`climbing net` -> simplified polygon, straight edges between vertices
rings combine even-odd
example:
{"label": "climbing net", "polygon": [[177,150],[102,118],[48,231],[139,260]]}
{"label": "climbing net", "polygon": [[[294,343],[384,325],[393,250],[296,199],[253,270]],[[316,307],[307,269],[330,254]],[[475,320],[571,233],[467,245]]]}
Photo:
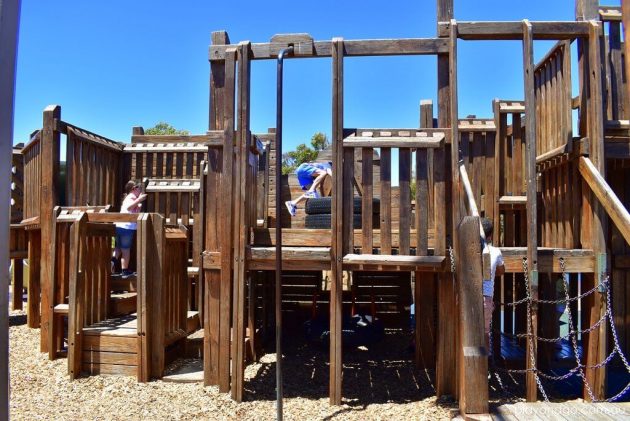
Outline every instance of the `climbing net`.
{"label": "climbing net", "polygon": [[[497,372],[502,371],[510,373],[533,373],[537,386],[545,401],[549,400],[540,378],[548,380],[557,381],[565,380],[573,376],[581,377],[588,395],[592,402],[611,402],[615,401],[625,394],[630,388],[630,382],[617,394],[605,400],[596,399],[591,386],[585,374],[585,370],[598,369],[607,365],[615,355],[619,356],[625,367],[626,371],[630,374],[630,365],[620,346],[613,318],[611,297],[610,278],[607,272],[603,274],[600,283],[591,289],[571,298],[569,291],[569,282],[564,259],[559,259],[561,270],[564,298],[557,300],[534,299],[531,294],[530,283],[528,277],[527,259],[523,258],[523,265],[526,296],[520,300],[509,303],[501,303],[509,307],[514,307],[525,304],[527,309],[526,333],[513,335],[518,338],[533,338],[538,341],[552,343],[556,343],[570,339],[576,363],[575,367],[571,368],[565,375],[554,375],[544,372],[537,367],[534,349],[534,340],[528,340],[530,363],[530,368],[522,369],[502,369],[495,367],[495,375],[502,388],[503,383]],[[535,304],[565,305],[568,319],[568,334],[553,338],[541,337],[533,333],[532,314],[532,307]],[[613,337],[614,345],[611,352],[606,358],[594,365],[587,365],[582,363],[578,347],[578,335],[586,334],[598,328],[607,320]],[[606,310],[603,316],[591,326],[585,329],[577,329],[570,303],[587,297],[597,291],[601,291],[606,297]],[[492,349],[492,335],[490,335],[490,349]]]}

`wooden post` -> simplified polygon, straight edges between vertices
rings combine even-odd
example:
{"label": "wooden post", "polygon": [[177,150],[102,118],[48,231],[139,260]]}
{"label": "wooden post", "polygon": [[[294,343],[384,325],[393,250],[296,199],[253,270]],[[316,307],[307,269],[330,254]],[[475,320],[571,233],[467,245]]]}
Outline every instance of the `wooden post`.
{"label": "wooden post", "polygon": [[[19,22],[20,0],[0,0],[0,51],[2,51],[2,61],[0,61],[0,72],[3,76],[0,81],[0,172],[3,180],[10,180],[12,152],[11,147],[13,136],[14,98],[17,46]],[[9,354],[8,293],[9,278],[5,265],[4,267],[0,280],[0,419],[9,419]],[[9,261],[9,218],[5,218],[0,227],[0,263],[5,264]],[[9,183],[5,181],[0,188],[0,202],[7,204],[5,212],[9,209],[11,194]]]}
{"label": "wooden post", "polygon": [[[589,93],[587,115],[588,122],[589,152],[590,159],[597,170],[605,179],[605,167],[602,88],[600,52],[600,44],[601,26],[596,22],[591,20],[588,43],[588,71],[584,77],[588,79]],[[591,238],[591,244],[598,263],[595,274],[595,285],[599,285],[603,275],[607,270],[606,243],[607,221],[604,209],[592,192],[586,191],[592,201]],[[594,365],[605,359],[607,350],[607,327],[602,324],[598,329],[591,332],[588,337],[588,344],[586,365]],[[586,380],[590,383],[595,399],[604,399],[606,389],[606,367],[596,370],[586,370]],[[595,296],[590,300],[591,308],[586,310],[591,315],[590,326],[606,314],[606,295],[600,289],[600,294]],[[585,388],[584,393],[585,400],[590,398]]]}
{"label": "wooden post", "polygon": [[[451,273],[447,271],[439,274],[438,289],[438,327],[436,365],[436,393],[438,397],[445,395],[452,395],[456,394],[455,375],[455,331],[453,322],[455,310],[455,292]],[[446,192],[449,175],[446,170],[446,147],[434,150],[434,207],[435,255],[446,255],[447,217],[448,207],[446,203]],[[437,61],[438,93],[438,128],[448,128],[452,124],[451,115],[451,99],[450,54],[439,54]],[[449,22],[453,17],[453,0],[437,0],[437,22]]]}
{"label": "wooden post", "polygon": [[458,279],[459,315],[460,320],[459,331],[460,345],[458,350],[460,354],[459,393],[459,407],[463,414],[477,414],[488,413],[488,362],[485,344],[483,298],[481,293],[483,280],[482,267],[481,246],[479,232],[480,217],[465,216],[458,228],[460,238],[458,252],[457,275]]}
{"label": "wooden post", "polygon": [[[628,40],[630,36],[630,1],[624,0],[622,2],[622,16],[624,32],[624,40]],[[626,81],[630,80],[630,42],[624,42],[625,71]],[[630,98],[630,83],[626,83],[626,90],[627,88],[626,98]]]}
{"label": "wooden post", "polygon": [[[41,168],[40,209],[41,245],[41,261],[46,262],[52,260],[50,244],[52,240],[52,227],[53,208],[58,202],[58,185],[57,177],[59,173],[60,134],[55,128],[55,120],[61,120],[61,107],[52,104],[43,111],[43,127],[41,137],[41,155],[42,159]],[[40,352],[48,352],[47,342],[49,326],[53,318],[53,299],[50,295],[52,276],[46,265],[41,265],[40,272],[41,294],[41,331]]]}
{"label": "wooden post", "polygon": [[[342,337],[341,333],[343,268],[342,263],[344,248],[343,235],[341,231],[343,227],[343,201],[344,197],[343,162],[343,39],[334,37],[332,45],[332,62],[333,66],[332,73],[332,112],[333,120],[332,129],[333,143],[332,147],[333,157],[332,224],[331,264],[332,274],[330,297],[330,370],[329,398],[332,405],[340,405],[342,394]],[[349,199],[352,204],[352,198]]]}
{"label": "wooden post", "polygon": [[231,390],[232,398],[238,402],[242,402],[244,385],[245,343],[245,301],[246,273],[245,248],[247,244],[248,232],[245,203],[247,199],[247,174],[249,147],[251,140],[249,129],[250,113],[250,42],[243,42],[238,45],[238,115],[237,158],[234,205],[235,224],[234,229],[235,256],[233,294],[233,320],[232,365],[233,382]]}
{"label": "wooden post", "polygon": [[[523,20],[523,51],[525,110],[526,138],[526,155],[527,201],[526,205],[527,225],[527,261],[530,295],[534,301],[538,299],[537,234],[537,194],[536,171],[536,116],[534,112],[535,103],[534,88],[534,71],[532,27],[528,20]],[[531,336],[527,338],[526,359],[526,369],[532,369],[537,358],[537,333],[538,325],[537,304],[533,302],[531,308]],[[526,401],[533,402],[537,400],[537,387],[535,379],[535,373],[530,371],[526,376]]]}
{"label": "wooden post", "polygon": [[221,279],[219,303],[220,307],[218,379],[219,391],[225,393],[230,390],[230,363],[231,321],[232,268],[234,255],[233,246],[233,234],[232,230],[233,218],[233,188],[232,184],[234,171],[234,144],[235,134],[234,129],[235,117],[234,113],[235,101],[236,48],[231,48],[226,51],[225,70],[224,113],[223,125],[225,134],[223,148],[223,160],[221,180],[221,195],[224,199],[220,212],[219,226],[221,242]]}
{"label": "wooden post", "polygon": [[70,309],[68,317],[68,370],[71,381],[80,376],[82,369],[81,365],[82,361],[82,332],[84,325],[85,304],[84,282],[85,272],[83,259],[84,255],[82,236],[85,235],[85,230],[87,222],[87,216],[83,213],[72,225],[70,229],[70,251],[69,274],[69,307]]}
{"label": "wooden post", "polygon": [[41,323],[40,302],[40,294],[41,290],[40,277],[41,247],[41,234],[40,230],[31,230],[27,232],[29,237],[28,242],[29,269],[28,280],[27,311],[27,326],[30,328],[39,328]]}
{"label": "wooden post", "polygon": [[[434,306],[436,302],[436,276],[432,273],[415,271],[414,296],[415,320],[415,357],[416,367],[433,369],[435,365],[435,342],[436,334],[434,325],[435,321]],[[415,225],[417,232],[417,245],[416,252],[417,256],[428,254],[428,243],[429,211],[428,158],[427,149],[416,149],[416,160]],[[433,128],[433,107],[432,102],[423,100],[421,104],[420,117],[420,128]]]}
{"label": "wooden post", "polygon": [[[222,261],[222,270],[200,270],[199,279],[203,286],[205,301],[199,303],[199,308],[203,307],[204,327],[204,386],[219,384],[221,338],[221,324],[226,323],[229,330],[229,318],[221,320],[221,291],[228,289],[230,276],[223,270],[227,264],[228,271],[231,263]],[[204,177],[202,172],[202,180],[206,181],[207,185],[202,186],[203,190],[200,194],[200,200],[205,202],[202,207],[202,222],[208,220],[208,224],[203,223],[198,231],[204,232],[203,246],[205,250],[215,252],[220,250],[222,243],[231,248],[230,236],[220,235],[225,229],[223,218],[231,214],[231,187],[229,188],[230,196],[219,203],[214,198],[228,191],[227,186],[221,186],[221,159],[229,159],[231,163],[232,154],[225,151],[231,151],[232,138],[228,140],[227,133],[224,146],[229,143],[230,147],[221,153],[209,148],[208,155],[208,174]],[[230,100],[225,96],[234,92],[234,70],[231,71],[232,77],[227,81],[232,83],[232,89],[226,89],[226,61],[211,59],[210,88],[210,107],[209,130],[225,130],[229,122],[225,120],[225,110]],[[225,45],[230,43],[226,31],[212,32],[212,45]],[[228,367],[229,376],[229,350],[228,351],[228,361],[221,367]],[[233,126],[233,111],[234,103],[232,98],[232,118],[231,123]],[[229,377],[228,384],[222,391],[229,391]],[[231,179],[231,164],[230,173],[226,178]],[[227,256],[232,253],[226,251]],[[216,225],[213,221],[219,221]],[[222,282],[224,276],[226,281]]]}

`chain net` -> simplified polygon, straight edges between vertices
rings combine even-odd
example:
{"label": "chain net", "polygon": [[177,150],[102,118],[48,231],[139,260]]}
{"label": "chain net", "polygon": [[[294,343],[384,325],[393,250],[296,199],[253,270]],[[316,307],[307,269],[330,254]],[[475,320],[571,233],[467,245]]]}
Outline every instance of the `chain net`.
{"label": "chain net", "polygon": [[[569,291],[569,282],[564,258],[559,258],[564,297],[557,300],[536,299],[532,297],[528,272],[527,259],[523,258],[523,265],[526,296],[521,300],[500,304],[509,307],[514,307],[525,304],[527,309],[526,332],[514,335],[502,334],[514,338],[534,338],[527,341],[527,353],[530,359],[528,368],[522,369],[505,369],[494,366],[491,361],[493,374],[502,389],[505,390],[504,382],[499,375],[499,371],[510,374],[508,375],[533,373],[539,391],[545,401],[550,401],[541,381],[541,378],[552,381],[562,381],[574,376],[579,376],[584,384],[584,388],[592,402],[612,402],[617,400],[625,394],[630,388],[630,382],[618,393],[604,400],[597,400],[584,370],[598,369],[606,366],[612,360],[615,355],[619,356],[627,372],[630,373],[630,365],[621,348],[613,319],[610,282],[609,273],[603,273],[599,283],[589,290],[578,295],[571,297]],[[534,342],[538,341],[550,343],[557,343],[569,339],[576,365],[563,375],[555,375],[544,372],[537,367],[535,355]],[[551,305],[564,304],[566,309],[568,324],[568,334],[553,338],[540,337],[533,331],[532,316],[532,307],[539,304],[547,304]],[[613,349],[606,358],[594,365],[583,364],[580,355],[578,343],[578,336],[600,328],[607,320],[613,339]],[[585,329],[578,329],[569,304],[587,297],[598,291],[606,297],[606,310],[604,314],[597,322]],[[491,333],[489,349],[493,350]]]}

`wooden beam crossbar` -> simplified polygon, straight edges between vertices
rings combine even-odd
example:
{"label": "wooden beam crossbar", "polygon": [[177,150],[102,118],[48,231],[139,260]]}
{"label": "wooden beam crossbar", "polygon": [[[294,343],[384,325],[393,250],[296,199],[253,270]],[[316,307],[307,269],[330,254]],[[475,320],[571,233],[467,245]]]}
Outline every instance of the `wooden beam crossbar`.
{"label": "wooden beam crossbar", "polygon": [[[436,38],[408,38],[406,39],[388,39],[354,40],[344,41],[343,50],[343,55],[349,57],[356,56],[429,55],[444,54],[448,52],[448,40]],[[251,50],[250,60],[277,59],[278,43],[251,43]],[[312,52],[301,51],[301,53],[287,58],[324,57],[333,57],[333,41],[313,41]],[[234,45],[210,45],[209,50],[209,61],[225,60],[226,52],[229,48],[234,48]]]}
{"label": "wooden beam crossbar", "polygon": [[[523,40],[522,21],[517,21],[496,22],[486,21],[457,21],[458,31],[458,38],[464,40]],[[534,21],[530,22],[532,30],[532,38],[535,40],[554,40],[584,38],[588,37],[589,31],[589,26],[588,22],[561,21]],[[445,36],[449,33],[450,23],[446,22],[438,22],[438,35]]]}

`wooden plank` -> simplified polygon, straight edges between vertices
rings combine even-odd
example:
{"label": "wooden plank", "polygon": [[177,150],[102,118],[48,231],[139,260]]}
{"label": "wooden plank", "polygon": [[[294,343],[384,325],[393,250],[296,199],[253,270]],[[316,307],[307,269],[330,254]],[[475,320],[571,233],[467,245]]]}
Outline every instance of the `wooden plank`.
{"label": "wooden plank", "polygon": [[[530,294],[534,300],[538,298],[537,235],[536,170],[535,166],[536,152],[536,119],[534,113],[530,112],[525,114],[526,137],[526,162],[527,196],[526,212],[528,229],[527,234],[527,259],[528,263]],[[533,109],[535,103],[534,90],[533,47],[533,31],[532,24],[525,19],[522,23],[523,47],[524,82],[525,92],[525,108],[529,110]],[[531,315],[531,323],[533,336],[528,337],[526,364],[528,369],[534,368],[531,361],[536,361],[537,349],[536,337],[538,324],[537,319],[537,309],[534,304]],[[533,372],[529,372],[526,376],[526,397],[528,402],[537,401],[537,389]]]}
{"label": "wooden plank", "polygon": [[[511,22],[482,22],[458,21],[458,38],[465,40],[523,40],[522,23],[517,21]],[[535,21],[530,23],[532,30],[532,39],[539,40],[551,40],[572,39],[588,36],[588,22],[560,21]],[[438,29],[438,34],[441,36],[447,34],[450,28],[448,22],[439,22]]]}
{"label": "wooden plank", "polygon": [[381,249],[384,254],[391,254],[392,247],[391,230],[392,215],[391,186],[391,148],[381,148],[380,173],[380,184],[381,190],[380,209]]}
{"label": "wooden plank", "polygon": [[237,402],[241,402],[243,398],[244,386],[245,342],[245,285],[246,261],[243,257],[247,241],[247,235],[248,231],[245,206],[247,191],[247,180],[246,176],[247,166],[248,145],[250,140],[249,126],[250,88],[250,42],[242,42],[237,49],[238,57],[238,92],[239,96],[238,105],[238,148],[236,174],[235,185],[236,189],[235,198],[235,215],[237,219],[235,225],[235,256],[233,294],[233,324],[232,370],[233,381],[231,391],[232,398]]}
{"label": "wooden plank", "polygon": [[231,327],[230,323],[232,306],[231,300],[232,294],[232,285],[233,235],[231,228],[233,221],[233,190],[232,183],[234,171],[234,146],[235,134],[234,130],[235,118],[234,114],[235,102],[235,81],[236,49],[230,49],[226,55],[225,70],[224,115],[223,125],[225,133],[223,152],[223,173],[221,177],[221,195],[224,199],[223,205],[220,210],[220,217],[219,230],[221,241],[222,259],[220,297],[220,319],[228,323],[220,323],[219,342],[219,358],[218,377],[219,391],[226,394],[230,389],[230,367]]}
{"label": "wooden plank", "polygon": [[373,232],[373,211],[372,207],[373,203],[373,150],[370,148],[362,148],[362,183],[363,191],[361,207],[362,211],[362,241],[361,245],[363,254],[372,254],[373,242],[372,234]]}
{"label": "wooden plank", "polygon": [[81,371],[82,339],[84,315],[84,276],[82,240],[83,229],[86,223],[86,217],[84,216],[71,226],[70,231],[71,251],[70,255],[69,274],[69,301],[71,309],[68,319],[68,370],[71,381],[79,376]]}
{"label": "wooden plank", "polygon": [[488,399],[487,354],[484,330],[484,317],[483,298],[479,293],[483,279],[482,270],[481,247],[479,233],[479,217],[465,216],[458,228],[460,239],[458,253],[461,260],[457,270],[458,280],[458,294],[460,302],[459,309],[460,324],[458,333],[460,337],[460,378],[459,407],[463,414],[482,414],[488,412]]}
{"label": "wooden plank", "polygon": [[29,261],[28,284],[27,309],[27,326],[30,328],[39,328],[40,324],[40,293],[41,289],[40,278],[41,246],[41,236],[39,230],[28,231],[28,251]]}
{"label": "wooden plank", "polygon": [[[452,327],[452,314],[455,304],[454,293],[451,281],[452,274],[446,273],[439,278],[438,287],[438,321],[436,373],[436,393],[438,397],[446,395],[454,395],[456,391],[454,379],[455,375],[455,367],[453,351],[454,345],[454,331]],[[440,148],[434,151],[434,216],[435,238],[435,254],[440,255],[446,255],[447,213],[441,210],[450,208],[446,204],[446,191],[448,174],[446,168],[446,148]],[[451,123],[451,113],[452,87],[449,69],[450,65],[449,59],[451,51],[449,47],[449,54],[438,55],[438,67],[437,71],[438,85],[438,127],[449,127]],[[438,22],[447,21],[453,18],[453,0],[439,0],[437,4],[437,12]],[[448,45],[452,44],[451,38]]]}
{"label": "wooden plank", "polygon": [[333,175],[334,179],[332,193],[333,198],[332,207],[332,233],[331,264],[332,274],[330,297],[330,351],[329,400],[331,405],[340,405],[342,393],[342,339],[341,335],[342,319],[342,285],[343,279],[342,262],[344,239],[341,230],[343,226],[344,198],[343,177],[346,169],[342,167],[343,149],[343,71],[344,41],[340,38],[334,38],[332,42],[332,60],[333,64],[332,79],[332,97]]}
{"label": "wooden plank", "polygon": [[399,232],[400,238],[399,253],[405,255],[410,255],[410,237],[412,210],[411,209],[411,192],[410,188],[411,166],[411,149],[399,149],[399,176],[400,194],[399,217]]}
{"label": "wooden plank", "polygon": [[97,364],[115,364],[137,366],[137,357],[138,357],[136,353],[117,352],[112,352],[96,350],[86,350],[84,349],[82,353],[82,363]]}
{"label": "wooden plank", "polygon": [[82,363],[82,371],[89,373],[93,375],[119,375],[134,376],[136,373],[137,367],[132,365],[103,364],[90,363]]}
{"label": "wooden plank", "polygon": [[[41,174],[40,197],[40,207],[39,212],[41,228],[41,244],[47,245],[51,244],[53,208],[58,203],[58,185],[57,174],[59,174],[60,134],[54,128],[54,119],[60,119],[62,109],[58,106],[49,106],[44,110],[43,119],[43,128],[41,134]],[[50,287],[52,280],[52,275],[43,264],[40,269],[41,298],[40,351],[47,352],[47,341],[49,326],[53,319],[50,292]],[[41,249],[41,258],[45,263],[52,258],[50,248],[46,246]]]}
{"label": "wooden plank", "polygon": [[445,135],[442,133],[436,133],[430,137],[399,137],[377,138],[353,136],[345,138],[343,142],[344,147],[378,148],[382,148],[386,147],[391,148],[417,148],[421,149],[432,148],[438,148],[443,146]]}
{"label": "wooden plank", "polygon": [[[442,54],[448,52],[448,44],[446,40],[434,38],[408,38],[406,39],[385,39],[363,40],[349,40],[344,42],[344,56],[373,56]],[[314,41],[312,50],[295,55],[295,58],[308,57],[334,57],[334,40],[332,41]],[[251,45],[251,60],[272,59],[277,59],[278,47],[271,43],[256,43]],[[224,60],[231,45],[212,45],[209,49],[209,58],[211,62],[215,60]]]}

